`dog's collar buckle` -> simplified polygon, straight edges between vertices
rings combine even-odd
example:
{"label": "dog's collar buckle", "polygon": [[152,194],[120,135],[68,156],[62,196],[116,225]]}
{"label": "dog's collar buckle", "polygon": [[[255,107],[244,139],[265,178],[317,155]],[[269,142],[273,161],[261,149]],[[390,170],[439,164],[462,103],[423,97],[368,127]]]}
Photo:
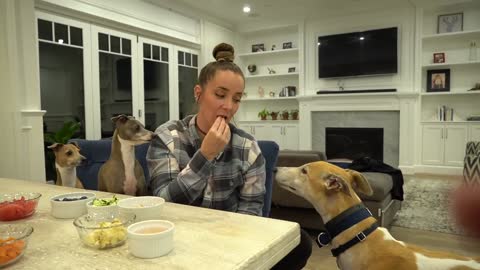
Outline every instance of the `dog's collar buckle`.
{"label": "dog's collar buckle", "polygon": [[326,232],[322,232],[318,234],[316,241],[316,242],[320,249],[321,248],[328,245],[331,241],[331,239],[330,235]]}
{"label": "dog's collar buckle", "polygon": [[356,235],[356,238],[361,242],[363,242],[366,238],[366,236],[363,231]]}

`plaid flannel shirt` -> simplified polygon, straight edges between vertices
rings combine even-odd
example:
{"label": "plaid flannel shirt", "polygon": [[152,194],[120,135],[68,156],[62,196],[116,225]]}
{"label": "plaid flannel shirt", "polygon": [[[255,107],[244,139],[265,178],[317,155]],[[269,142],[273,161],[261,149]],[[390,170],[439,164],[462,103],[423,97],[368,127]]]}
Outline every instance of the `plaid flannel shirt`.
{"label": "plaid flannel shirt", "polygon": [[192,115],[180,120],[169,121],[157,128],[155,137],[152,141],[147,153],[147,161],[150,174],[150,188],[154,195],[162,197],[167,201],[229,211],[261,216],[265,191],[265,161],[257,142],[251,135],[230,124],[231,136],[230,142],[225,146],[224,151],[213,160],[209,162],[199,150],[202,142],[195,126],[196,116]]}

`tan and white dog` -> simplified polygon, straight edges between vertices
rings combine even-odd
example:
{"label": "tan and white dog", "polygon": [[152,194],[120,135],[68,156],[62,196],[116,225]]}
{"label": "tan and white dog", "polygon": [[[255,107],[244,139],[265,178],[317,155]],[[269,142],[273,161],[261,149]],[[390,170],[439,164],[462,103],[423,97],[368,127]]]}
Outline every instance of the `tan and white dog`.
{"label": "tan and white dog", "polygon": [[154,133],[145,129],[142,123],[130,116],[121,115],[111,118],[116,127],[112,140],[112,145],[110,158],[101,166],[98,176],[98,190],[131,195],[146,195],[146,188],[144,172],[139,162],[135,157],[135,146],[147,143],[153,138]]}
{"label": "tan and white dog", "polygon": [[62,144],[60,143],[55,143],[47,147],[53,150],[55,155],[55,164],[57,175],[56,184],[62,186],[74,187],[79,188],[84,188],[81,182],[77,177],[76,172],[76,167],[86,158],[80,154],[80,150],[79,146],[75,143]]}
{"label": "tan and white dog", "polygon": [[[475,259],[442,252],[431,251],[396,240],[390,234],[387,229],[378,227],[364,239],[337,256],[337,264],[341,270],[367,270],[434,270],[441,270],[480,269],[480,258]],[[346,170],[326,162],[320,161],[307,164],[297,168],[278,168],[276,175],[276,180],[280,186],[308,200],[315,208],[326,224],[346,210],[361,204],[361,200],[354,190],[369,195],[373,192],[368,182],[361,173],[350,170]],[[343,245],[374,224],[377,220],[370,216],[338,234],[331,241],[331,248],[335,249]]]}

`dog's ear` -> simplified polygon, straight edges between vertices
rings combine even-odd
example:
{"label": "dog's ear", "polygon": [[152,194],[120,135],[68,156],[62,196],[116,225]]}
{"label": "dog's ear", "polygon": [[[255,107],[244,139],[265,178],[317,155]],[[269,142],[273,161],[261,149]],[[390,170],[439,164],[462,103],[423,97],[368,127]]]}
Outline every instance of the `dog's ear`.
{"label": "dog's ear", "polygon": [[127,115],[121,114],[116,116],[115,116],[111,118],[112,122],[117,126],[120,124],[123,124],[129,120],[129,117]]}
{"label": "dog's ear", "polygon": [[356,171],[347,169],[346,170],[351,176],[352,182],[352,186],[355,191],[362,193],[369,196],[373,194],[373,191],[367,179],[360,173]]}
{"label": "dog's ear", "polygon": [[325,185],[327,190],[339,192],[337,191],[340,191],[344,193],[349,196],[351,196],[350,190],[346,181],[339,176],[337,175],[331,174],[330,173],[325,180]]}
{"label": "dog's ear", "polygon": [[76,141],[73,141],[68,143],[71,144],[75,146],[78,150],[82,150],[81,149]]}
{"label": "dog's ear", "polygon": [[61,143],[55,143],[51,145],[47,147],[47,148],[51,149],[56,152],[57,151],[64,145]]}

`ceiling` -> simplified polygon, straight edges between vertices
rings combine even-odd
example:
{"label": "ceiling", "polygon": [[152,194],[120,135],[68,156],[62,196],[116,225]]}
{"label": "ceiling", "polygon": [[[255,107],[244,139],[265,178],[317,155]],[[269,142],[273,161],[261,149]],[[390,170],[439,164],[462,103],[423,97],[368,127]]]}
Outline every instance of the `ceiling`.
{"label": "ceiling", "polygon": [[[168,9],[188,15],[205,16],[221,21],[225,22],[237,28],[242,26],[242,24],[263,23],[270,23],[273,21],[284,21],[317,19],[322,17],[340,15],[361,12],[368,10],[403,7],[426,6],[477,1],[475,0],[145,0],[151,3],[168,8]],[[243,13],[242,9],[245,4],[251,5],[252,12],[248,15]]]}

